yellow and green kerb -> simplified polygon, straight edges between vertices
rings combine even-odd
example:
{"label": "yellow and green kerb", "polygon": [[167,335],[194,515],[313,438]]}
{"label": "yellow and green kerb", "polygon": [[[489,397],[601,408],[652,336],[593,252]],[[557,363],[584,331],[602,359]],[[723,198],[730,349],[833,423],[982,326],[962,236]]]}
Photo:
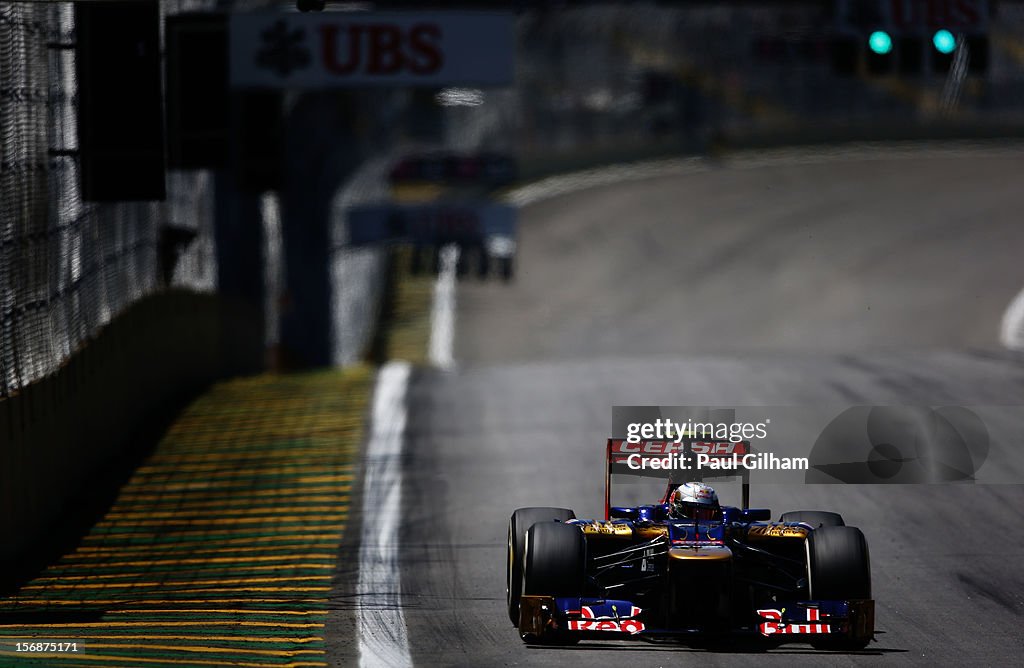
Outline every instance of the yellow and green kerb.
{"label": "yellow and green kerb", "polygon": [[[78,547],[10,597],[0,601],[0,666],[327,666],[323,634],[337,551],[349,518],[352,487],[374,371],[367,366],[343,370],[246,378],[218,384],[187,408],[121,492],[115,504]],[[78,641],[77,653],[17,652],[15,642],[33,640]]]}

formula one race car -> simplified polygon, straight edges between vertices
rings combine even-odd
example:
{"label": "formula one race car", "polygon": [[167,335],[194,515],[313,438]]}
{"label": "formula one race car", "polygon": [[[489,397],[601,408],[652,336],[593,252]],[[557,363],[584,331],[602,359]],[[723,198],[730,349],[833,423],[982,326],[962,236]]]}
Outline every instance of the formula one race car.
{"label": "formula one race car", "polygon": [[[571,644],[585,638],[735,638],[738,633],[776,643],[803,641],[822,648],[863,649],[874,637],[874,617],[868,547],[861,529],[846,526],[839,513],[801,510],[782,514],[778,522],[770,522],[771,510],[749,508],[749,470],[737,474],[742,480],[743,508],[720,506],[715,491],[701,480],[711,478],[691,469],[664,471],[627,465],[627,457],[689,456],[698,451],[731,456],[749,451],[749,444],[688,439],[634,444],[610,438],[606,449],[605,520],[578,520],[572,510],[560,508],[520,508],[512,514],[508,530],[507,601],[509,617],[526,643]],[[611,483],[623,476],[657,476],[664,494],[656,505],[611,506]]]}

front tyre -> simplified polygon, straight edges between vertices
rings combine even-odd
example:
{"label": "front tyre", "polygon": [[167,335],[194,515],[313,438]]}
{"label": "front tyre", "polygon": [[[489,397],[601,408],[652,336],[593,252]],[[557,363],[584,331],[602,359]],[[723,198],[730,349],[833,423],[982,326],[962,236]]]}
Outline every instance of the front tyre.
{"label": "front tyre", "polygon": [[[813,600],[847,600],[870,599],[872,590],[869,553],[866,539],[859,528],[845,526],[824,526],[811,532],[805,542],[807,562],[809,598]],[[826,649],[863,649],[871,640],[873,631],[866,636],[856,636],[825,639],[811,643],[816,647]]]}
{"label": "front tyre", "polygon": [[[527,595],[538,595],[558,597],[582,597],[586,570],[586,541],[581,530],[575,526],[556,522],[538,522],[531,527],[526,535],[523,568],[523,593]],[[580,639],[575,634],[549,631],[538,636],[531,633],[521,633],[522,640],[529,643],[556,644],[575,644]]]}
{"label": "front tyre", "polygon": [[526,534],[523,582],[523,593],[527,595],[539,595],[565,597],[581,597],[583,592],[586,563],[586,542],[581,530],[575,526],[556,522],[540,522],[534,524]]}
{"label": "front tyre", "polygon": [[532,525],[538,522],[564,522],[575,517],[574,511],[568,509],[548,507],[529,507],[517,509],[511,516],[508,529],[507,576],[506,586],[508,615],[513,625],[519,627],[519,603],[522,592],[523,568],[522,570],[526,534]]}

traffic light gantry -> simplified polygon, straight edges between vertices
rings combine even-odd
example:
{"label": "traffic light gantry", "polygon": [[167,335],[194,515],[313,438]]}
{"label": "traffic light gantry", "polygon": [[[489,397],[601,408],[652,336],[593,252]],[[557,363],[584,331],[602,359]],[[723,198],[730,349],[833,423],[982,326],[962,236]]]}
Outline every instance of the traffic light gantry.
{"label": "traffic light gantry", "polygon": [[928,32],[928,39],[922,34],[893,34],[884,27],[858,35],[848,34],[835,35],[831,44],[832,67],[834,72],[842,76],[854,76],[862,73],[869,76],[883,76],[895,74],[903,76],[921,76],[928,72],[941,76],[949,72],[958,48],[966,49],[968,74],[983,76],[988,68],[989,39],[987,34],[956,34],[947,28],[939,28]]}

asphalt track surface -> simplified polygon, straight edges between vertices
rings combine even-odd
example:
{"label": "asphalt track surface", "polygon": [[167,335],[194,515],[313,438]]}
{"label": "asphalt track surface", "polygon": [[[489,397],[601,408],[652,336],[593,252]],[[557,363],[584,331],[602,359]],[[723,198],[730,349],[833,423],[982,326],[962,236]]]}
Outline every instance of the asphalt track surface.
{"label": "asphalt track surface", "polygon": [[[518,280],[511,285],[466,283],[459,284],[454,372],[420,370],[411,379],[406,437],[404,511],[400,542],[402,600],[413,662],[418,666],[889,665],[1004,665],[1017,663],[1023,650],[1024,572],[1024,486],[763,486],[753,491],[752,504],[780,511],[800,509],[838,510],[865,532],[871,547],[878,641],[860,653],[823,654],[799,643],[769,651],[725,651],[631,642],[587,643],[564,649],[525,647],[504,612],[505,531],[511,510],[528,504],[572,507],[580,517],[602,514],[602,449],[614,404],[1019,403],[1024,396],[1024,359],[998,347],[1002,312],[1024,284],[1023,190],[1016,178],[1023,155],[968,152],[894,158],[884,152],[855,159],[807,159],[758,167],[726,164],[691,174],[610,185],[550,199],[524,208]],[[1010,456],[1010,466],[1024,470],[1024,456]]]}

